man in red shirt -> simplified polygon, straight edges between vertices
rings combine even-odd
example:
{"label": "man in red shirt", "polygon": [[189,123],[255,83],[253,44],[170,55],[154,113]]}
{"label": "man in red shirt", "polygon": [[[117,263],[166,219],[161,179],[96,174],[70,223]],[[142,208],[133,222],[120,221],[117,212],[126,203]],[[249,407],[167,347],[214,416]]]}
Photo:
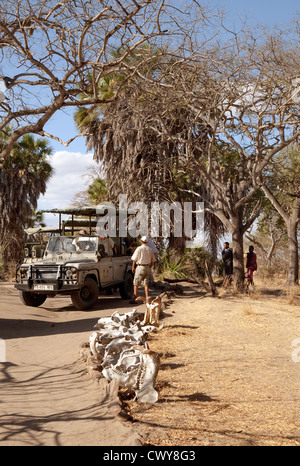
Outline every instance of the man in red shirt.
{"label": "man in red shirt", "polygon": [[249,251],[247,254],[246,269],[247,267],[247,276],[250,280],[252,285],[253,285],[253,272],[257,270],[257,266],[256,255],[254,252],[254,247],[252,246],[249,247]]}

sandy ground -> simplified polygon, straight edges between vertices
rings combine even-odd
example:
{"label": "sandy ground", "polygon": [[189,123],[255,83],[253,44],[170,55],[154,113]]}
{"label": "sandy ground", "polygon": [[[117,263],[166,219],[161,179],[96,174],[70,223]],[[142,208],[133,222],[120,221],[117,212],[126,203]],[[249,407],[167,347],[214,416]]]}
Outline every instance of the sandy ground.
{"label": "sandy ground", "polygon": [[299,409],[300,405],[300,341],[295,348],[291,344],[300,338],[300,307],[299,290],[291,297],[284,294],[281,287],[271,284],[267,287],[260,285],[253,296],[235,296],[230,292],[219,298],[208,297],[199,289],[185,283],[183,295],[175,298],[167,307],[162,315],[163,329],[149,337],[149,347],[161,354],[161,364],[156,385],[160,398],[154,405],[138,404],[127,391],[101,380],[98,385],[87,373],[85,364],[79,355],[79,344],[87,341],[97,320],[119,309],[120,314],[133,308],[115,296],[101,297],[96,307],[87,312],[75,311],[68,297],[50,298],[39,308],[26,307],[22,305],[15,290],[8,286],[0,285],[0,336],[6,343],[6,362],[0,362],[1,397],[0,402],[0,445],[100,445],[104,446],[141,445],[192,445],[300,445]]}
{"label": "sandy ground", "polygon": [[267,288],[262,283],[251,296],[235,296],[230,291],[220,298],[214,298],[201,295],[197,290],[186,287],[184,296],[178,298],[166,309],[163,321],[165,325],[161,332],[152,336],[149,342],[150,348],[161,353],[161,367],[156,380],[160,398],[154,406],[142,406],[125,397],[126,410],[132,421],[136,422],[148,445],[171,446],[300,446],[300,288],[292,293],[271,283]]}
{"label": "sandy ground", "polygon": [[[5,341],[6,351],[6,362],[0,362],[0,384],[1,388],[0,403],[0,446],[10,445],[17,446],[23,445],[106,446],[140,445],[139,436],[130,424],[117,417],[121,409],[118,394],[118,387],[106,383],[96,384],[86,371],[86,366],[79,356],[81,342],[87,341],[98,318],[109,315],[118,307],[124,305],[120,298],[104,297],[92,311],[86,312],[75,311],[68,297],[50,298],[39,308],[26,307],[21,304],[17,293],[13,288],[1,285],[0,290],[0,337]],[[132,309],[124,306],[124,312]]]}

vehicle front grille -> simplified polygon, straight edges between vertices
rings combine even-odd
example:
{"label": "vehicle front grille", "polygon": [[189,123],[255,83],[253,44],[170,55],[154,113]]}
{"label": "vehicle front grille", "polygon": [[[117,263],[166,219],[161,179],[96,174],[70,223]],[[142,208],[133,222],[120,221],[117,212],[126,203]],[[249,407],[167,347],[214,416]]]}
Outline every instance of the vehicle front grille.
{"label": "vehicle front grille", "polygon": [[54,267],[52,266],[40,266],[36,267],[32,267],[32,278],[35,283],[55,282],[58,278],[61,278],[61,267],[59,266]]}

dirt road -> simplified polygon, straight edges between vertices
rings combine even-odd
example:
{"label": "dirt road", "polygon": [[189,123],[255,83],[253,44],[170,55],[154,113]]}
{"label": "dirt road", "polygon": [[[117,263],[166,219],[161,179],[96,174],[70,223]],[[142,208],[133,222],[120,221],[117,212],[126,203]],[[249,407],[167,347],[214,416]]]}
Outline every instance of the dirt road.
{"label": "dirt road", "polygon": [[87,445],[118,446],[139,444],[139,437],[128,423],[122,422],[116,417],[120,410],[117,394],[117,387],[103,383],[100,387],[87,375],[85,366],[79,357],[79,345],[88,340],[94,325],[100,317],[108,316],[118,308],[125,312],[132,309],[126,307],[126,303],[117,296],[105,296],[91,312],[76,311],[68,297],[63,297],[48,299],[43,306],[37,308],[27,307],[21,304],[16,291],[10,286],[0,285],[0,337],[5,343],[6,354],[5,362],[0,361],[0,413],[0,446],[9,445]]}

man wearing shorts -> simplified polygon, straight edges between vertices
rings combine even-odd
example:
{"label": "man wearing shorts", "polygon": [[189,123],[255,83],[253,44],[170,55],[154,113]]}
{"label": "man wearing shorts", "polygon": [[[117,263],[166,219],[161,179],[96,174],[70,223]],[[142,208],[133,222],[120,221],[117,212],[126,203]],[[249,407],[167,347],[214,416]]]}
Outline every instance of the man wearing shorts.
{"label": "man wearing shorts", "polygon": [[134,274],[134,298],[130,302],[134,304],[138,294],[138,286],[144,286],[146,300],[149,296],[149,285],[151,274],[151,269],[153,266],[155,261],[155,257],[153,251],[148,245],[148,240],[146,236],[142,236],[141,239],[141,245],[135,251],[131,258],[133,262],[132,266],[132,270]]}

